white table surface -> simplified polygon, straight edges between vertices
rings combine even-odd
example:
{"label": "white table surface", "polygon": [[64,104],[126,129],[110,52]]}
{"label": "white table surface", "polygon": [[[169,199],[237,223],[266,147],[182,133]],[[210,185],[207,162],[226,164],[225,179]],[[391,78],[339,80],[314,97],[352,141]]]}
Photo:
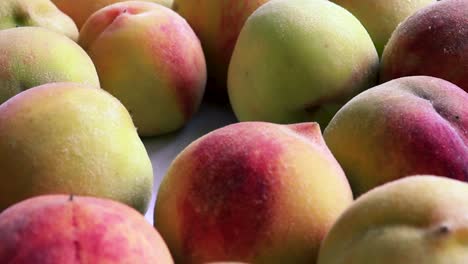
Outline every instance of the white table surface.
{"label": "white table surface", "polygon": [[176,156],[187,146],[193,141],[211,131],[229,124],[237,122],[236,118],[228,106],[224,107],[219,105],[215,105],[204,102],[197,113],[193,118],[183,129],[171,134],[158,137],[146,138],[142,138],[153,165],[154,184],[152,197],[150,205],[145,217],[153,225],[153,215],[156,196],[160,183],[166,173],[169,166]]}

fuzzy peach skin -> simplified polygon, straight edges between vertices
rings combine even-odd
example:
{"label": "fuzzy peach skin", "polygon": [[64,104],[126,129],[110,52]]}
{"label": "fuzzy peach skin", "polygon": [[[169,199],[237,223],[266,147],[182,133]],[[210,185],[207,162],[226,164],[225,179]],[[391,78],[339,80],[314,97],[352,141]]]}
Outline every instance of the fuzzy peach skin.
{"label": "fuzzy peach skin", "polygon": [[23,92],[12,98],[0,106],[0,183],[0,212],[12,204],[32,196],[54,193],[67,193],[103,197],[116,200],[133,207],[143,213],[146,212],[152,193],[153,175],[151,161],[126,109],[118,100],[103,90],[89,88],[75,83],[53,83],[34,88]]}
{"label": "fuzzy peach skin", "polygon": [[314,123],[305,123],[290,125],[281,125],[259,122],[244,122],[227,126],[212,132],[195,141],[182,151],[173,162],[161,184],[157,198],[154,217],[155,225],[167,243],[177,263],[201,263],[217,261],[236,261],[254,263],[315,263],[320,243],[337,217],[352,201],[352,194],[344,173],[325,145],[318,124]]}
{"label": "fuzzy peach skin", "polygon": [[230,59],[239,34],[246,20],[254,11],[269,0],[226,0],[222,1],[216,0],[174,0],[173,9],[184,17],[194,30],[200,39],[207,59],[208,75],[208,80],[207,91],[214,101],[223,102],[227,97],[227,75]]}
{"label": "fuzzy peach skin", "polygon": [[385,82],[394,79],[405,76],[418,75],[426,75],[441,78],[451,82],[468,92],[468,0],[444,0],[423,9],[411,16],[406,20],[395,30],[384,51],[382,58],[380,76],[381,82]]}
{"label": "fuzzy peach skin", "polygon": [[356,94],[376,84],[379,63],[377,53],[370,37],[360,22],[350,13],[343,8],[329,1],[289,0],[272,0],[257,9],[247,20],[240,34],[231,59],[228,76],[228,90],[230,102],[239,121],[264,121],[278,123],[292,123],[310,121],[316,121],[324,128],[340,107]]}
{"label": "fuzzy peach skin", "polygon": [[76,41],[78,38],[78,30],[72,19],[63,13],[49,0],[0,0],[0,29],[28,26],[33,26],[44,27],[61,34],[63,34]]}
{"label": "fuzzy peach skin", "polygon": [[370,191],[362,196],[341,215],[323,242],[320,252],[318,264],[348,264],[352,263],[367,264],[393,264],[397,263],[412,264],[461,264],[468,263],[468,218],[466,213],[468,209],[468,184],[447,178],[426,175],[422,176],[412,176],[389,183]]}
{"label": "fuzzy peach skin", "polygon": [[379,55],[381,55],[385,45],[398,25],[408,17],[420,9],[436,2],[436,0],[332,0],[332,2],[336,3],[345,8],[358,18],[370,34]]}
{"label": "fuzzy peach skin", "polygon": [[351,100],[337,113],[324,132],[324,137],[328,146],[346,173],[355,195],[359,195],[379,185],[408,175],[421,174],[443,175],[452,178],[468,182],[468,94],[458,87],[444,80],[426,76],[414,76],[393,80],[365,91]]}
{"label": "fuzzy peach skin", "polygon": [[141,136],[151,136],[163,134],[174,131],[182,127],[198,109],[204,92],[206,81],[206,67],[204,55],[199,41],[195,34],[185,20],[173,11],[158,4],[134,1],[129,1],[108,6],[100,10],[91,16],[81,31],[79,42],[95,63],[100,79],[102,88],[108,91],[122,101],[130,112]]}
{"label": "fuzzy peach skin", "polygon": [[129,207],[111,200],[101,199],[90,197],[59,195],[48,195],[35,197],[21,202],[9,208],[0,214],[0,263],[46,263],[50,264],[81,263],[116,264],[122,263],[161,264],[171,264],[173,261],[168,249],[160,235],[145,219],[141,214]]}
{"label": "fuzzy peach skin", "polygon": [[[126,0],[51,0],[60,10],[71,17],[79,28],[81,28],[88,18],[94,13],[100,9],[112,4],[120,2],[124,2]],[[165,6],[171,8],[173,0],[141,0],[141,1],[157,3]]]}
{"label": "fuzzy peach skin", "polygon": [[72,40],[64,36],[46,29],[38,27],[20,27],[0,31],[0,104],[4,102],[13,96],[29,88],[48,83],[55,82],[75,82],[94,87],[99,88],[99,80],[96,69],[91,60],[84,50]]}

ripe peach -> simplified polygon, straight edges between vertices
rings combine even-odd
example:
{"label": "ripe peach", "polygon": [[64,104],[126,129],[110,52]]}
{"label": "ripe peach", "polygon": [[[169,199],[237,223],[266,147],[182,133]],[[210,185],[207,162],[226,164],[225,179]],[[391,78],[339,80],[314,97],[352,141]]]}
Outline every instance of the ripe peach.
{"label": "ripe peach", "polygon": [[318,124],[314,123],[304,123],[292,125],[281,125],[259,122],[244,122],[227,126],[212,132],[195,141],[182,151],[171,165],[160,186],[155,209],[155,225],[167,243],[177,263],[202,263],[216,261],[235,261],[255,263],[315,263],[320,243],[330,227],[343,210],[352,202],[352,195],[344,173],[325,145]]}
{"label": "ripe peach", "polygon": [[114,201],[89,197],[58,195],[48,195],[35,197],[21,202],[9,208],[0,214],[0,263],[45,263],[52,264],[75,263],[135,263],[148,264],[152,263],[171,264],[173,261],[168,249],[160,235],[144,218],[141,214],[129,207]]}
{"label": "ripe peach", "polygon": [[99,79],[95,68],[92,61],[83,49],[72,40],[64,36],[46,29],[37,27],[20,27],[0,31],[0,104],[4,102],[13,96],[29,88],[52,82],[75,82],[94,87],[99,88]]}
{"label": "ripe peach", "polygon": [[[120,2],[124,2],[128,0],[51,0],[60,10],[70,16],[74,21],[78,27],[81,28],[88,18],[94,13],[100,9],[112,4]],[[141,1],[152,2],[160,4],[170,8],[172,5],[173,0],[139,0]]]}
{"label": "ripe peach", "polygon": [[381,72],[380,76],[381,82],[385,82],[394,79],[405,76],[418,75],[426,75],[441,78],[451,82],[468,92],[468,2],[465,0],[444,0],[422,9],[403,22],[394,32],[385,49],[382,57]]}
{"label": "ripe peach", "polygon": [[153,174],[151,161],[142,142],[138,136],[128,112],[120,102],[102,89],[94,89],[74,83],[53,83],[34,88],[20,93],[0,106],[0,183],[0,211],[17,202],[36,195],[55,193],[69,193],[110,198],[131,206],[144,213],[148,206],[152,192]]}
{"label": "ripe peach", "polygon": [[391,264],[399,263],[410,264],[459,264],[468,263],[468,250],[466,242],[468,238],[468,184],[458,181],[442,177],[430,176],[412,176],[392,182],[376,188],[363,195],[341,215],[334,225],[322,244],[319,257],[318,264],[331,264],[368,263]]}
{"label": "ripe peach", "polygon": [[208,73],[208,80],[207,91],[209,96],[215,101],[222,102],[227,99],[227,75],[230,59],[239,34],[246,20],[254,11],[269,0],[226,0],[222,1],[216,0],[174,0],[173,9],[184,17],[192,27],[199,38],[200,38],[207,61]]}
{"label": "ripe peach", "polygon": [[444,80],[426,76],[413,76],[396,79],[370,89],[357,96],[347,103],[335,116],[325,130],[324,137],[330,149],[346,173],[355,195],[359,195],[379,185],[408,175],[423,174],[443,175],[451,178],[468,181],[468,94],[456,86]]}
{"label": "ripe peach", "polygon": [[198,109],[204,92],[206,81],[206,67],[203,52],[199,41],[195,34],[185,20],[172,10],[157,4],[145,2],[129,1],[108,6],[100,10],[91,16],[81,30],[79,42],[88,53],[95,64],[100,78],[102,88],[108,91],[122,101],[130,112],[141,136],[150,136],[162,134],[174,131],[182,127]]}

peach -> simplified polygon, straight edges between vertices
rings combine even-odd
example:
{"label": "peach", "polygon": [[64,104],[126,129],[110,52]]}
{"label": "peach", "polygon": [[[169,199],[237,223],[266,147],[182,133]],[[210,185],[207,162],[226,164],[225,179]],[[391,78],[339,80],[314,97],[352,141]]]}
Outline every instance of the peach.
{"label": "peach", "polygon": [[208,95],[215,101],[222,102],[227,99],[227,75],[230,59],[239,34],[246,20],[254,11],[269,0],[226,0],[222,1],[216,0],[174,0],[173,9],[184,17],[192,27],[200,39],[207,59],[208,75]]}
{"label": "peach", "polygon": [[144,213],[148,206],[152,194],[153,174],[151,162],[143,144],[138,135],[127,110],[118,100],[103,90],[72,83],[51,83],[25,91],[15,96],[0,106],[0,183],[0,212],[12,204],[33,196],[54,193],[68,193],[109,198],[127,204]]}
{"label": "peach", "polygon": [[447,178],[426,175],[409,177],[386,184],[368,192],[362,196],[340,216],[323,242],[320,252],[318,264],[378,263],[383,264],[393,264],[397,263],[412,264],[457,264],[468,263],[468,250],[466,242],[468,238],[468,184]]}
{"label": "peach", "polygon": [[[64,0],[51,0],[58,8],[71,17],[79,28],[81,28],[88,18],[94,13],[100,9],[112,4],[127,1],[125,0]],[[140,1],[152,2],[160,4],[170,8],[173,0],[142,0]]]}
{"label": "peach", "polygon": [[64,36],[46,29],[37,27],[20,27],[0,31],[0,104],[24,90],[40,85],[53,82],[75,82],[99,88],[99,79],[95,68],[92,61],[86,53],[80,46],[70,39]]}
{"label": "peach", "polygon": [[468,4],[467,0],[444,0],[424,8],[407,19],[396,29],[383,52],[380,76],[381,82],[385,82],[394,79],[405,76],[420,75],[426,75],[441,78],[451,82],[468,92]]}
{"label": "peach", "polygon": [[2,0],[0,3],[0,29],[3,29],[26,26],[35,26],[44,27],[61,34],[63,34],[76,41],[78,38],[78,30],[72,19],[63,13],[49,0]]}
{"label": "peach", "polygon": [[436,3],[436,0],[412,0],[408,1],[396,0],[331,0],[334,2],[347,9],[360,20],[369,33],[375,45],[379,55],[381,55],[385,45],[388,41],[396,27],[405,19],[420,9],[432,3]]}
{"label": "peach", "polygon": [[0,263],[47,263],[52,264],[75,263],[152,263],[171,264],[173,261],[168,249],[160,235],[145,219],[141,214],[129,207],[114,201],[89,197],[58,195],[48,195],[35,197],[21,202],[9,208],[0,214]]}
{"label": "peach", "polygon": [[140,135],[147,136],[158,135],[174,131],[182,127],[198,109],[204,92],[206,81],[206,68],[204,55],[199,41],[195,34],[185,20],[172,10],[157,4],[137,1],[129,1],[108,6],[93,14],[82,28],[79,41],[95,63],[100,79],[102,88],[108,91],[122,101],[130,112]]}
{"label": "peach", "polygon": [[359,195],[379,185],[408,175],[423,174],[441,175],[468,182],[468,94],[458,87],[444,80],[426,76],[413,76],[396,79],[370,89],[357,96],[347,103],[334,117],[324,132],[325,141],[332,152],[345,171],[355,195]]}
{"label": "peach", "polygon": [[273,0],[260,7],[247,20],[240,34],[231,59],[228,76],[228,90],[230,102],[239,121],[265,121],[277,123],[292,123],[308,121],[317,121],[323,128],[340,107],[356,94],[376,84],[379,63],[377,52],[369,35],[359,21],[350,13],[343,8],[329,1],[289,0]]}
{"label": "peach", "polygon": [[254,263],[315,263],[320,242],[337,217],[352,201],[352,194],[344,173],[325,145],[318,124],[314,123],[305,123],[290,125],[281,125],[259,122],[244,122],[227,126],[209,133],[192,143],[178,155],[171,165],[160,186],[156,202],[154,219],[155,225],[167,243],[176,263],[201,263],[217,261],[236,261]]}

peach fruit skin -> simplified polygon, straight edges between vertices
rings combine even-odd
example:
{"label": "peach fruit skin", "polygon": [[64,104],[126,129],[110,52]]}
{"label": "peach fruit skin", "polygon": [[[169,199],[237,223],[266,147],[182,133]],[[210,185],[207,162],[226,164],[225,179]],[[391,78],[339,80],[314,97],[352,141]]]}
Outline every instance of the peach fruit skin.
{"label": "peach fruit skin", "polygon": [[264,121],[278,123],[292,123],[308,121],[317,121],[323,128],[342,105],[356,94],[372,86],[377,82],[378,64],[378,56],[370,37],[360,22],[350,13],[343,8],[331,2],[325,1],[295,0],[272,0],[257,9],[247,20],[240,34],[231,59],[228,76],[228,90],[230,101],[237,118],[241,121]]}
{"label": "peach fruit skin", "polygon": [[333,0],[331,1],[345,8],[358,18],[370,34],[379,55],[381,55],[384,49],[385,44],[387,43],[392,33],[402,21],[420,9],[432,3],[437,2],[434,0],[411,0],[407,1],[397,0]]}
{"label": "peach fruit skin", "polygon": [[384,51],[382,58],[380,78],[382,83],[383,82],[405,76],[418,75],[426,75],[441,78],[451,82],[468,92],[468,0],[443,0],[420,10],[406,20],[395,30]]}
{"label": "peach fruit skin", "polygon": [[141,214],[129,207],[111,200],[89,197],[58,195],[47,195],[32,198],[21,202],[0,213],[0,263],[47,263],[52,264],[75,263],[96,263],[105,264],[124,263],[171,264],[173,261],[168,249],[160,235],[145,219]]}
{"label": "peach fruit skin", "polygon": [[53,83],[34,88],[23,92],[12,98],[0,106],[0,190],[0,211],[17,202],[35,195],[55,193],[71,193],[79,195],[97,196],[117,200],[133,207],[143,213],[146,212],[152,194],[153,175],[151,162],[127,111],[119,101],[103,90],[90,88],[75,83]]}
{"label": "peach fruit skin", "polygon": [[0,31],[0,104],[4,102],[8,99],[24,90],[40,85],[53,82],[75,82],[98,88],[100,85],[97,73],[92,61],[83,49],[73,41],[64,36],[49,30],[38,27],[20,27]]}
{"label": "peach fruit skin", "polygon": [[337,113],[324,132],[325,141],[332,152],[345,171],[355,195],[359,195],[379,185],[408,175],[423,174],[443,175],[452,178],[464,181],[468,181],[468,94],[456,86],[444,80],[426,76],[412,76],[393,80],[365,91],[351,100]]}
{"label": "peach fruit skin", "polygon": [[443,177],[425,175],[408,177],[386,184],[368,192],[362,196],[340,216],[322,244],[319,257],[318,264],[346,264],[350,263],[369,264],[392,264],[396,263],[415,264],[461,264],[468,263],[468,249],[466,244],[468,231],[468,219],[466,213],[468,209],[468,184]]}
{"label": "peach fruit skin", "polygon": [[244,122],[227,126],[209,133],[191,144],[174,160],[160,186],[157,198],[154,217],[155,225],[167,243],[177,263],[202,263],[216,261],[237,261],[253,263],[314,263],[318,253],[319,244],[337,217],[352,201],[352,194],[344,173],[327,148],[322,138],[318,124],[314,123],[304,123],[287,126],[260,122]]}
{"label": "peach fruit skin", "polygon": [[78,30],[72,19],[63,13],[49,0],[0,0],[0,29],[3,29],[26,26],[33,26],[44,27],[56,32],[67,36],[75,41],[78,39]]}
{"label": "peach fruit skin", "polygon": [[246,20],[254,11],[269,0],[226,0],[222,1],[216,0],[175,0],[172,8],[186,19],[200,39],[207,59],[208,75],[208,82],[207,91],[212,98],[216,101],[224,101],[227,97],[227,75],[230,59],[239,34]]}
{"label": "peach fruit skin", "polygon": [[[92,14],[101,9],[109,5],[120,2],[125,2],[125,0],[52,0],[53,3],[63,12],[70,16],[74,21],[78,27],[80,29],[86,21]],[[172,0],[140,0],[142,1],[158,3],[170,8],[172,5]]]}
{"label": "peach fruit skin", "polygon": [[141,136],[151,136],[163,134],[174,131],[182,127],[198,109],[204,92],[206,81],[206,67],[204,55],[199,41],[195,34],[183,18],[173,11],[158,4],[134,1],[129,1],[108,6],[93,14],[82,28],[79,43],[88,53],[94,62],[98,71],[102,87],[121,100],[130,112]]}

